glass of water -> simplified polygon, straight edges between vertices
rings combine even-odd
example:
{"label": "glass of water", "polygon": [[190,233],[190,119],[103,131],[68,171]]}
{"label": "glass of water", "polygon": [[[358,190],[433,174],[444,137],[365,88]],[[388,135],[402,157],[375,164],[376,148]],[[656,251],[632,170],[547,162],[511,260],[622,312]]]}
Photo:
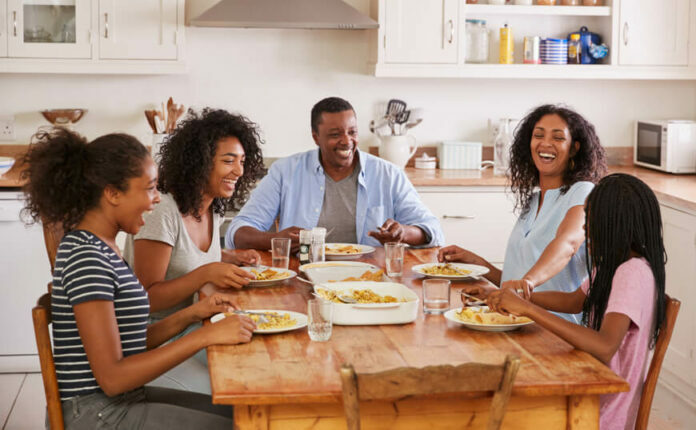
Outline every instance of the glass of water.
{"label": "glass of water", "polygon": [[450,281],[443,279],[426,279],[422,281],[423,303],[423,311],[427,314],[441,314],[447,311],[450,305]]}
{"label": "glass of water", "polygon": [[401,243],[389,242],[384,245],[385,255],[385,261],[387,276],[392,277],[401,277],[403,269],[404,251],[405,245]]}
{"label": "glass of water", "polygon": [[289,258],[291,246],[291,238],[271,238],[272,263],[272,267],[277,268],[285,269],[287,270],[289,266]]}
{"label": "glass of water", "polygon": [[312,341],[327,341],[330,339],[332,332],[332,318],[333,306],[331,301],[320,299],[312,299],[308,301],[308,332],[309,336]]}

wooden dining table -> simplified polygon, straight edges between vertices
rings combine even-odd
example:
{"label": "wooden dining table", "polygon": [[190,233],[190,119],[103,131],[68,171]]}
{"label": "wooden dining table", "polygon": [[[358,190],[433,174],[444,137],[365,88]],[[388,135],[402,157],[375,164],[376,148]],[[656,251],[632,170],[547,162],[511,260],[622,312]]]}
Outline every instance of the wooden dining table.
{"label": "wooden dining table", "polygon": [[[503,429],[599,429],[599,395],[628,391],[628,383],[591,355],[575,348],[539,325],[532,324],[511,332],[483,332],[471,330],[447,320],[441,315],[424,314],[421,307],[414,323],[394,325],[348,326],[334,325],[331,339],[326,342],[311,341],[305,328],[278,334],[254,335],[250,343],[231,346],[216,345],[207,348],[213,403],[233,405],[235,428],[260,430],[273,429],[346,429],[342,403],[342,392],[339,368],[344,363],[351,363],[357,372],[376,372],[404,366],[418,367],[447,364],[456,365],[469,362],[501,364],[509,353],[520,356],[521,362],[503,424]],[[461,393],[360,403],[363,429],[485,429],[492,392]],[[274,286],[236,290],[223,290],[207,284],[201,291],[204,296],[217,291],[231,293],[242,309],[276,309],[306,313],[308,300],[312,298],[312,285],[295,278]],[[406,249],[402,276],[394,279],[410,288],[422,299],[421,287],[422,277],[411,270],[413,265],[436,261],[437,248],[415,249]],[[461,307],[460,291],[463,285],[488,281],[480,279],[463,282],[452,282],[451,307]],[[384,267],[384,253],[381,247],[358,260]],[[291,258],[290,269],[298,271],[298,259]],[[270,264],[270,253],[261,253],[264,264]]]}

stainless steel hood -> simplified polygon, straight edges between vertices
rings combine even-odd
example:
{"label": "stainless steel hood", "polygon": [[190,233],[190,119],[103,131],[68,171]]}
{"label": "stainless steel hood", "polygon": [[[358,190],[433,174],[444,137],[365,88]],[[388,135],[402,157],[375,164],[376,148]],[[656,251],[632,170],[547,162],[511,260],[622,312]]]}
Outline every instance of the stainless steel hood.
{"label": "stainless steel hood", "polygon": [[281,28],[312,29],[367,29],[378,28],[378,23],[341,0],[186,0],[186,23],[191,26],[208,27]]}

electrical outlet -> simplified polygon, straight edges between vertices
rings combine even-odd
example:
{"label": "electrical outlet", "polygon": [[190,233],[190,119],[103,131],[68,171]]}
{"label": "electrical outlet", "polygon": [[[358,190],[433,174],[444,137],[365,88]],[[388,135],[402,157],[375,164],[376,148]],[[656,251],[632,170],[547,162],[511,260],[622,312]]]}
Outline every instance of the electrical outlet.
{"label": "electrical outlet", "polygon": [[16,139],[15,134],[15,120],[14,116],[0,116],[0,141],[13,141]]}

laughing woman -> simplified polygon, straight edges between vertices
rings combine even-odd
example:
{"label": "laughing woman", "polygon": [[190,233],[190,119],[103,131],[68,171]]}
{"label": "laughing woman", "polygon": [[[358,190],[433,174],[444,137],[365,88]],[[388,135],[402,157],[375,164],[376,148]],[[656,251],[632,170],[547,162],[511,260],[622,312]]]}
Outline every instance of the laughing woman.
{"label": "laughing woman", "polygon": [[[490,268],[486,278],[498,287],[524,291],[527,298],[532,290],[574,291],[587,276],[584,258],[584,201],[596,183],[606,172],[605,153],[595,132],[594,126],[577,113],[567,108],[555,105],[543,105],[536,108],[523,119],[516,133],[510,152],[510,172],[511,188],[516,197],[516,208],[520,214],[508,242],[502,271],[475,253],[453,245],[440,250],[438,256],[440,261],[477,264]],[[484,296],[495,289],[483,290],[478,287],[469,287],[468,293]],[[580,315],[562,314],[564,318],[576,323],[580,322]]]}
{"label": "laughing woman", "polygon": [[237,266],[244,264],[257,264],[260,256],[254,251],[222,251],[219,233],[221,221],[230,202],[240,207],[251,186],[264,169],[257,126],[245,117],[207,108],[199,115],[192,111],[163,144],[159,154],[159,190],[162,194],[160,204],[145,219],[145,225],[138,234],[128,240],[126,252],[136,274],[147,290],[151,304],[152,320],[160,319],[192,303],[194,294],[208,282],[223,288],[240,288],[247,285],[252,275]]}

